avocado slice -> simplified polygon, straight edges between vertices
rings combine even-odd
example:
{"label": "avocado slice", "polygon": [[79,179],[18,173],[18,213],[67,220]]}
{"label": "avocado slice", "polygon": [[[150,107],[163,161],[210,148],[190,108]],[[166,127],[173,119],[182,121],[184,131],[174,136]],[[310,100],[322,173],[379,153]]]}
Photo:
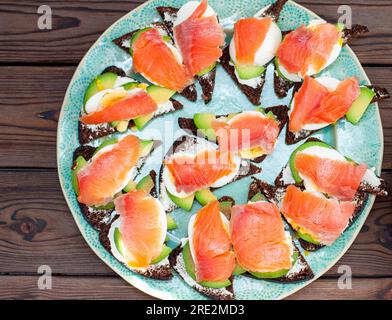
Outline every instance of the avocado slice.
{"label": "avocado slice", "polygon": [[198,73],[197,72],[197,76],[201,77],[202,76],[208,73],[215,68],[217,63],[215,61],[212,65],[204,69]]}
{"label": "avocado slice", "polygon": [[155,184],[151,176],[149,175],[148,175],[144,177],[137,183],[136,189],[138,190],[142,190],[149,194],[153,188],[154,188]]}
{"label": "avocado slice", "polygon": [[135,181],[131,180],[123,189],[122,191],[126,193],[130,192],[131,190],[135,190],[137,186],[137,185]]}
{"label": "avocado slice", "polygon": [[152,151],[154,146],[154,141],[152,140],[142,140],[140,141],[141,147],[141,157],[145,157],[149,155]]}
{"label": "avocado slice", "polygon": [[240,79],[245,80],[249,80],[258,77],[263,73],[265,72],[266,68],[263,66],[246,65],[234,64],[235,68]]}
{"label": "avocado slice", "polygon": [[172,250],[171,248],[165,245],[163,247],[160,255],[151,261],[151,264],[156,264],[158,263],[167,257],[168,257]]}
{"label": "avocado slice", "polygon": [[167,214],[166,213],[167,223],[167,230],[172,230],[177,228],[177,224],[173,217],[171,216],[173,215]]}
{"label": "avocado slice", "polygon": [[[189,241],[188,240],[183,249],[182,253],[185,269],[188,274],[192,279],[196,281],[195,269],[195,265],[193,260],[192,257],[190,249]],[[207,281],[197,282],[201,285],[205,287],[214,288],[222,288],[231,285],[231,281],[228,279],[224,281]]]}
{"label": "avocado slice", "polygon": [[233,275],[240,275],[248,271],[245,270],[245,269],[240,266],[241,265],[236,264],[236,266],[233,272]]}
{"label": "avocado slice", "polygon": [[266,197],[260,192],[256,193],[250,200],[250,202],[266,201],[267,201]]}
{"label": "avocado slice", "polygon": [[204,189],[196,192],[195,191],[195,196],[198,202],[203,206],[204,206],[210,202],[216,200],[218,200],[217,199],[214,194],[209,190],[211,189]]}
{"label": "avocado slice", "polygon": [[172,38],[170,36],[166,35],[162,36],[162,37],[165,42],[172,42]]}
{"label": "avocado slice", "polygon": [[296,183],[300,183],[303,181],[302,180],[296,168],[295,167],[295,160],[297,153],[310,147],[316,146],[323,147],[331,149],[334,149],[331,146],[323,142],[315,141],[311,141],[303,144],[294,150],[290,157],[289,162],[292,174],[294,179]]}
{"label": "avocado slice", "polygon": [[307,242],[314,244],[319,245],[320,243],[312,238],[312,236],[306,233],[303,233],[298,230],[296,230],[296,232],[297,236]]}
{"label": "avocado slice", "polygon": [[289,82],[293,82],[292,81],[288,79],[284,76],[280,70],[278,57],[275,57],[274,61],[275,69],[279,76],[281,78]]}
{"label": "avocado slice", "polygon": [[74,163],[74,165],[72,169],[71,176],[72,184],[74,191],[77,196],[79,195],[79,189],[78,185],[77,174],[87,163],[83,156],[78,156]]}
{"label": "avocado slice", "polygon": [[192,207],[194,200],[194,194],[187,196],[189,197],[181,198],[177,197],[173,195],[166,189],[166,191],[170,199],[178,206],[186,211],[190,211]]}
{"label": "avocado slice", "polygon": [[113,202],[109,202],[108,204],[100,206],[92,206],[94,209],[99,210],[110,210],[115,208],[115,206]]}
{"label": "avocado slice", "polygon": [[176,91],[163,87],[155,85],[149,85],[146,90],[147,92],[157,104],[163,103],[168,101],[176,92]]}
{"label": "avocado slice", "polygon": [[[270,279],[279,278],[286,275],[290,270],[291,269],[284,269],[273,272],[256,272],[250,271],[248,272],[254,276],[254,277],[262,279]],[[297,260],[299,255],[298,252],[295,251],[293,254],[292,258],[293,260],[292,266],[294,266]]]}
{"label": "avocado slice", "polygon": [[353,103],[346,115],[347,120],[354,125],[357,124],[367,109],[367,108],[373,99],[375,95],[374,91],[367,87],[360,87],[360,94],[356,100]]}
{"label": "avocado slice", "polygon": [[344,30],[345,26],[343,23],[336,23],[335,25],[337,29],[339,32]]}
{"label": "avocado slice", "polygon": [[87,89],[85,93],[84,100],[84,106],[90,98],[97,93],[103,90],[113,88],[118,76],[117,74],[111,72],[107,72],[96,77],[90,84]]}
{"label": "avocado slice", "polygon": [[126,83],[122,85],[123,88],[128,91],[129,90],[131,90],[135,88],[139,88],[137,87],[141,84],[138,82],[134,81],[132,82]]}
{"label": "avocado slice", "polygon": [[138,118],[133,119],[133,121],[137,129],[140,130],[153,118],[154,114],[152,113],[144,115],[138,117]]}
{"label": "avocado slice", "polygon": [[206,113],[198,113],[194,115],[194,122],[197,128],[206,136],[208,140],[212,141],[216,141],[216,136],[215,132],[212,127],[212,123],[215,119],[216,121],[216,116],[212,114]]}
{"label": "avocado slice", "polygon": [[95,156],[100,150],[101,150],[106,147],[110,145],[116,144],[118,141],[119,140],[115,138],[111,138],[111,139],[106,140],[99,145],[96,149],[94,153]]}

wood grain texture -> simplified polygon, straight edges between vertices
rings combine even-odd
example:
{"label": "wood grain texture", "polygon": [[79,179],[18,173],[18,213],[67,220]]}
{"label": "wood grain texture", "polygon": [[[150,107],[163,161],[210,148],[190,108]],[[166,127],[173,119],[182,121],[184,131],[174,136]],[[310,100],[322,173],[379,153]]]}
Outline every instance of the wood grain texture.
{"label": "wood grain texture", "polygon": [[[0,274],[35,274],[39,265],[46,264],[51,266],[53,273],[63,275],[110,275],[114,274],[92,251],[87,245],[81,235],[67,207],[60,189],[55,171],[37,170],[27,171],[0,172],[0,219]],[[361,232],[352,246],[335,267],[328,271],[327,276],[336,277],[340,274],[336,270],[339,265],[350,265],[355,276],[392,276],[392,209],[388,200],[378,199]],[[384,175],[388,183],[392,184],[392,172]]]}
{"label": "wood grain texture", "polygon": [[[24,63],[28,61],[36,63],[78,63],[88,49],[108,26],[145,1],[141,0],[123,1],[125,0],[109,1],[80,0],[76,1],[45,1],[46,4],[51,6],[53,14],[53,30],[39,30],[37,26],[37,8],[42,5],[42,1],[22,1],[0,0],[0,19],[1,23],[0,44],[0,62],[15,63]],[[353,17],[353,23],[367,25],[371,31],[368,36],[355,42],[352,46],[363,64],[392,64],[392,19],[390,19],[391,2],[387,0],[370,1],[366,0],[348,0],[343,3],[351,6]],[[342,1],[338,0],[328,1],[314,1],[305,0],[297,1],[329,21],[336,22],[339,16],[337,10]]]}
{"label": "wood grain texture", "polygon": [[[11,67],[0,67],[0,150],[0,167],[56,168],[55,152],[57,120],[66,89],[76,67]],[[383,169],[392,169],[392,99],[380,102],[380,109],[384,128],[385,146]],[[373,83],[387,88],[392,93],[392,67],[385,68],[381,67],[365,67],[366,72]]]}
{"label": "wood grain texture", "polygon": [[[93,299],[122,300],[152,300],[153,298],[126,283],[125,281],[118,277],[78,277],[68,276],[64,277],[54,276],[52,279],[52,290],[40,290],[37,285],[38,276],[0,276],[0,299]],[[368,279],[354,278],[352,281],[352,289],[340,290],[338,288],[336,279],[320,279],[287,298],[291,300],[312,300],[317,299],[324,300],[347,299],[367,299],[388,300],[392,299],[392,278],[377,278],[370,281]]]}

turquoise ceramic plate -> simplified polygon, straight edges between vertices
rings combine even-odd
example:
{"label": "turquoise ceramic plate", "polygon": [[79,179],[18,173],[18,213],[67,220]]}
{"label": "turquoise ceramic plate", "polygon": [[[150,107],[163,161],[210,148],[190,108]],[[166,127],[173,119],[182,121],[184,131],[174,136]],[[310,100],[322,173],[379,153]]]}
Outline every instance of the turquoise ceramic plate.
{"label": "turquoise ceramic plate", "polygon": [[[134,10],[115,23],[101,36],[84,57],[74,75],[66,93],[59,121],[57,147],[59,177],[64,194],[74,218],[82,234],[95,253],[118,274],[132,285],[153,296],[164,299],[203,299],[205,298],[188,286],[175,274],[171,281],[163,281],[147,279],[128,270],[106,251],[99,243],[98,234],[84,219],[79,209],[71,184],[70,168],[72,163],[72,153],[78,145],[77,132],[77,122],[85,91],[90,81],[107,66],[116,65],[129,70],[132,62],[128,55],[111,43],[112,39],[160,19],[154,7],[161,5],[181,6],[186,0],[152,0]],[[178,99],[185,104],[184,110],[155,120],[148,125],[140,135],[146,137],[162,133],[162,129],[166,125],[163,148],[155,152],[142,171],[147,172],[153,168],[158,170],[164,151],[168,149],[173,140],[172,131],[178,130],[177,117],[182,116],[188,117],[197,112],[209,112],[221,114],[254,108],[237,88],[220,66],[217,73],[215,94],[211,103],[207,106],[199,99],[196,103],[191,103],[179,96]],[[334,145],[344,154],[360,162],[364,162],[380,171],[383,151],[383,132],[377,104],[372,104],[358,125],[354,126],[344,120],[339,121],[336,125],[323,130],[318,137]],[[372,207],[375,198],[371,195],[359,219],[331,246],[307,255],[306,258],[315,274],[315,280],[332,267],[347,250],[356,237]],[[237,299],[282,299],[307,285],[312,281],[285,284],[253,279],[248,277],[238,276],[233,284]],[[211,0],[210,5],[217,11],[221,22],[228,26],[234,20],[242,16],[251,16],[260,8],[273,2],[273,0]],[[368,84],[369,80],[355,55],[349,48],[345,46],[336,62],[322,73],[341,79],[351,76],[356,76],[362,84]],[[276,149],[262,164],[263,171],[258,177],[271,182],[286,163],[291,152],[296,146],[286,146],[282,133]],[[282,30],[292,29],[318,16],[293,2],[288,2],[281,14],[280,25]],[[250,180],[245,179],[218,190],[217,195],[229,195],[234,197],[238,203],[245,203],[247,191]],[[267,80],[262,97],[262,103],[264,107],[288,103],[290,97],[280,101],[274,94],[272,83],[273,67],[269,66],[267,73]],[[178,210],[173,214],[180,226],[173,234],[178,237],[186,236],[187,221],[192,214]],[[199,209],[198,205],[194,205],[193,212]]]}

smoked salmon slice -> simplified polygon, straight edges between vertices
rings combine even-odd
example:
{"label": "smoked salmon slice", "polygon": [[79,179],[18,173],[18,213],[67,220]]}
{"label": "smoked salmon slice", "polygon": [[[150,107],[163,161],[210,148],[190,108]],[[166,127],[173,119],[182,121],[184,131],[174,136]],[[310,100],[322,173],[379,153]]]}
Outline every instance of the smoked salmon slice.
{"label": "smoked salmon slice", "polygon": [[164,211],[158,201],[144,191],[140,190],[139,191],[133,190],[119,197],[114,200],[116,211],[120,216],[121,223],[119,228],[122,236],[122,240],[126,248],[124,255],[128,265],[133,268],[144,268],[149,266],[152,260],[158,257],[161,253],[166,235],[166,217]]}
{"label": "smoked salmon slice", "polygon": [[132,91],[127,97],[114,102],[106,107],[102,107],[96,111],[92,113],[82,116],[80,119],[83,123],[88,124],[97,124],[106,123],[114,121],[128,120],[137,118],[137,117],[155,112],[157,109],[157,104],[151,97],[148,93],[142,90],[135,89],[133,93]]}
{"label": "smoked salmon slice", "polygon": [[164,162],[174,182],[177,192],[184,192],[188,194],[209,187],[219,179],[236,171],[236,165],[229,155],[222,155],[218,150],[207,150],[205,151],[200,151],[196,156],[187,154],[177,155],[166,160]]}
{"label": "smoked salmon slice", "polygon": [[242,205],[236,205],[232,207],[230,227],[231,233],[231,238],[237,263],[243,268],[248,271],[259,272],[275,272],[281,270],[289,270],[292,266],[292,261],[293,249],[291,241],[287,242],[287,236],[284,229],[284,224],[276,205],[268,202],[262,202],[250,203]]}
{"label": "smoked salmon slice", "polygon": [[165,41],[156,29],[152,28],[142,32],[132,45],[133,59],[133,66],[135,71],[142,74],[144,76],[151,82],[170,89],[180,92],[193,82],[193,75],[188,72],[183,63],[178,60],[173,51]]}
{"label": "smoked salmon slice", "polygon": [[326,64],[335,46],[338,42],[340,38],[340,33],[334,24],[324,23],[319,24],[307,27],[302,25],[290,33],[286,36],[278,49],[277,54],[279,64],[285,68],[288,72],[292,73],[299,74],[303,77],[307,74],[308,70],[311,69],[318,73]]}
{"label": "smoked salmon slice", "polygon": [[313,239],[324,245],[330,245],[338,238],[348,225],[350,220],[353,216],[355,209],[355,203],[348,201],[339,201],[336,199],[328,199],[321,195],[317,195],[313,193],[301,190],[293,185],[290,185],[287,190],[282,203],[281,212],[292,226],[296,226],[300,229],[301,233],[309,234]]}
{"label": "smoked salmon slice", "polygon": [[129,173],[137,163],[141,154],[141,146],[139,138],[133,135],[129,135],[120,140],[120,141],[106,150],[104,149],[96,154],[88,164],[77,173],[77,177],[79,189],[78,201],[89,206],[100,206],[109,203],[113,198],[115,194],[121,190],[124,183],[128,182],[127,179]]}
{"label": "smoked salmon slice", "polygon": [[239,64],[250,65],[254,65],[255,55],[256,53],[264,41],[272,22],[272,17],[261,18],[247,18],[241,19],[235,23],[233,39],[234,39],[236,51],[236,59]]}
{"label": "smoked salmon slice", "polygon": [[193,76],[211,66],[222,56],[222,51],[220,47],[225,44],[225,35],[221,27],[218,22],[216,15],[205,17],[202,15],[206,12],[208,5],[208,0],[202,0],[190,17],[173,28],[174,37],[176,44],[180,50],[184,60],[184,63],[189,73]]}
{"label": "smoked salmon slice", "polygon": [[219,120],[213,121],[212,126],[217,136],[221,152],[229,152],[234,153],[244,149],[246,150],[258,147],[262,147],[264,154],[270,154],[274,149],[280,129],[278,123],[274,118],[263,115],[261,112],[255,111],[248,111],[235,116],[227,122],[217,121]]}
{"label": "smoked salmon slice", "polygon": [[367,169],[367,165],[363,164],[358,165],[354,162],[348,161],[333,160],[303,153],[299,153],[296,157],[295,162],[295,166],[301,176],[310,179],[317,187],[321,192],[326,193],[330,196],[334,196],[340,200],[349,201],[353,200],[358,189],[361,181]]}
{"label": "smoked salmon slice", "polygon": [[289,130],[292,132],[298,132],[307,124],[330,124],[335,122],[346,114],[357,97],[359,96],[360,92],[358,81],[354,78],[349,78],[343,81],[341,81],[335,90],[330,92],[326,87],[313,78],[306,76],[304,82],[300,89],[294,94],[294,107],[290,113]]}
{"label": "smoked salmon slice", "polygon": [[212,201],[197,213],[193,227],[193,235],[190,240],[193,251],[192,255],[195,263],[196,275],[196,281],[224,281],[230,278],[235,267],[235,259],[234,254],[231,250],[231,245],[229,231],[223,221],[222,215],[220,212],[218,201]]}

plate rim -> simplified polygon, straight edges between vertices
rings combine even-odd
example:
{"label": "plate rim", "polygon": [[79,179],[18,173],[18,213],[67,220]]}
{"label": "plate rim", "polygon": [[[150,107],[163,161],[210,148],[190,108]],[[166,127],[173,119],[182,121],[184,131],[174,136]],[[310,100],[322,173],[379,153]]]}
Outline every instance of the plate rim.
{"label": "plate rim", "polygon": [[[78,76],[82,67],[93,48],[100,42],[102,37],[109,33],[117,24],[128,17],[132,13],[139,11],[151,3],[160,0],[148,0],[127,13],[112,23],[104,32],[99,35],[98,39],[94,42],[83,56],[74,72],[72,77],[67,87],[61,107],[58,122],[56,133],[56,156],[57,172],[62,192],[67,204],[67,206],[83,238],[90,248],[96,255],[103,262],[112,270],[125,281],[132,286],[154,298],[173,300],[180,300],[174,297],[168,292],[164,292],[161,290],[157,290],[151,287],[144,282],[131,280],[121,273],[116,266],[112,266],[105,257],[102,257],[99,251],[88,241],[72,207],[70,200],[65,190],[64,183],[64,179],[60,171],[60,153],[59,142],[61,127],[65,113],[64,109],[71,89],[71,85]],[[361,229],[373,208],[376,196],[369,194],[369,199],[367,212],[362,212],[365,218],[362,224],[357,228],[348,242],[345,249],[338,255],[333,260],[323,273],[316,276],[293,289],[287,291],[279,296],[276,300],[281,300],[295,293],[314,282],[332,268],[351,247],[353,243],[356,239]],[[380,113],[379,107],[377,102],[375,102],[376,111],[376,117],[380,124],[378,128],[380,140],[380,148],[379,161],[375,171],[380,175],[384,153],[384,137],[382,119]],[[349,45],[345,46],[363,74],[366,82],[371,83],[366,72],[354,51],[353,51]],[[288,2],[317,17],[324,20],[319,15],[302,5],[292,0],[288,0]]]}

